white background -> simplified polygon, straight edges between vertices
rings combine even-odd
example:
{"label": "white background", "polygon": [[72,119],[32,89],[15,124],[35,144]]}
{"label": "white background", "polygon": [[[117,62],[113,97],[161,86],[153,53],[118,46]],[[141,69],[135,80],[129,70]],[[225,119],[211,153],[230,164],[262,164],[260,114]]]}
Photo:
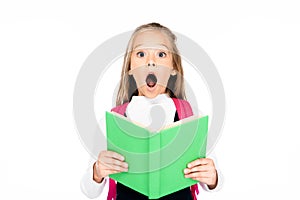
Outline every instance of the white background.
{"label": "white background", "polygon": [[[76,131],[72,110],[72,97],[76,77],[84,60],[99,45],[112,36],[133,29],[142,24],[155,21],[167,26],[172,30],[184,34],[202,46],[214,62],[222,78],[225,89],[227,110],[225,125],[220,139],[215,150],[225,179],[224,187],[219,193],[203,193],[203,199],[299,199],[299,155],[300,150],[299,133],[300,98],[299,91],[300,16],[297,1],[196,1],[198,2],[152,1],[56,1],[9,1],[0,3],[0,148],[0,199],[86,199],[79,189],[79,181],[87,166],[89,155],[82,145]],[[119,79],[119,71],[115,78]]]}

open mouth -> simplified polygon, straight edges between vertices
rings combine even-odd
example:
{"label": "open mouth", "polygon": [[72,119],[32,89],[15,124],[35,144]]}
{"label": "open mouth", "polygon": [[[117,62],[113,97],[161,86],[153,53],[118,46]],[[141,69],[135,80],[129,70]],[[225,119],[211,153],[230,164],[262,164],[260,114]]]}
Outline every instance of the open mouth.
{"label": "open mouth", "polygon": [[148,76],[146,78],[146,82],[147,86],[151,88],[155,86],[157,82],[157,79],[155,75],[153,74],[148,74]]}

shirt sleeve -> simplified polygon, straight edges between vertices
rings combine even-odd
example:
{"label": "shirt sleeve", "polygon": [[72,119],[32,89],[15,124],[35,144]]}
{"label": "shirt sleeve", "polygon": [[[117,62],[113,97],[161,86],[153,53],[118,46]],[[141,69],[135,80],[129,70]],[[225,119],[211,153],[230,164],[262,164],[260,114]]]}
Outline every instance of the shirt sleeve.
{"label": "shirt sleeve", "polygon": [[86,171],[81,180],[80,185],[81,190],[87,197],[91,199],[96,198],[102,194],[106,185],[109,183],[108,177],[105,177],[101,183],[98,183],[93,180],[93,163],[95,163],[91,161],[91,162],[88,169]]}

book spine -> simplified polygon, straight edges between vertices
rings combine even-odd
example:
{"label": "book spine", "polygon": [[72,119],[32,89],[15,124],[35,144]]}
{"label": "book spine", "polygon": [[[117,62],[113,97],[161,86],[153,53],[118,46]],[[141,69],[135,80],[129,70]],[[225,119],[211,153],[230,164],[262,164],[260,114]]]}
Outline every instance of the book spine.
{"label": "book spine", "polygon": [[149,139],[149,172],[150,170],[149,177],[149,198],[151,199],[155,199],[160,197],[160,192],[161,182],[160,177],[161,157],[160,153],[161,143],[161,138],[160,134],[158,133],[159,135],[157,135]]}

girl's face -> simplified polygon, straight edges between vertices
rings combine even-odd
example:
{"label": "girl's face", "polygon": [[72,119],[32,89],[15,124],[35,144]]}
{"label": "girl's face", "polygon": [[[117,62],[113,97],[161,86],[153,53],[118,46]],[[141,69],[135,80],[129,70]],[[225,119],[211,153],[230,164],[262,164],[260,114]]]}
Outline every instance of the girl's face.
{"label": "girl's face", "polygon": [[[170,76],[170,71],[173,70],[173,63],[172,59],[171,46],[169,41],[167,37],[163,32],[156,30],[149,30],[138,34],[133,42],[133,51],[131,52],[130,67],[130,71],[139,71],[139,73],[136,73],[134,77],[137,82],[137,79],[142,80],[143,84],[137,83],[138,89],[139,96],[145,96],[149,98],[153,98],[160,94],[166,93],[166,83]],[[141,68],[145,69],[147,66],[148,71],[145,77],[142,76],[140,72],[144,70],[141,70]],[[162,75],[164,80],[158,81],[156,77],[162,77]],[[161,74],[155,74],[159,72]]]}

